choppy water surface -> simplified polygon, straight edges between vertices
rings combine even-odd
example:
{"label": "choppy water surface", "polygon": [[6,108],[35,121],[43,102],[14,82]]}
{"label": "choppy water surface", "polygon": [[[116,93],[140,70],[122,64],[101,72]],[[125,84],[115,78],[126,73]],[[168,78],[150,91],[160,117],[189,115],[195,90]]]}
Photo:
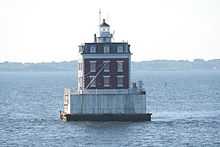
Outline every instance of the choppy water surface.
{"label": "choppy water surface", "polygon": [[59,120],[59,112],[63,107],[63,91],[64,87],[70,87],[75,86],[74,75],[70,72],[16,72],[10,72],[0,73],[0,146],[216,146],[220,146],[220,72],[194,71],[186,72],[158,72],[136,72],[132,78],[138,80],[142,79],[144,81],[149,101],[149,110],[153,113],[152,122],[138,122],[140,123],[127,122],[63,122]]}

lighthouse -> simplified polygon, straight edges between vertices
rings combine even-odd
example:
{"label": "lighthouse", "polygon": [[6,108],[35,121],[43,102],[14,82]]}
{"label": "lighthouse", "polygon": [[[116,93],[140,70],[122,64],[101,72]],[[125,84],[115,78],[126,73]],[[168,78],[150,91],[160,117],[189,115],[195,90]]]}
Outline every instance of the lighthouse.
{"label": "lighthouse", "polygon": [[131,73],[131,54],[129,42],[112,42],[113,35],[111,33],[110,26],[104,18],[99,26],[99,31],[98,35],[94,34],[94,41],[85,43],[79,46],[78,72],[77,85],[76,90],[64,88],[64,110],[60,114],[60,118],[64,120],[83,121],[151,121],[151,113],[147,112],[147,107],[146,94],[141,81],[131,83],[130,79]]}
{"label": "lighthouse", "polygon": [[110,32],[110,26],[106,22],[104,18],[103,21],[100,25],[100,29],[99,36],[94,35],[94,42],[90,43],[86,43],[80,46],[79,48],[80,57],[78,65],[78,89],[82,94],[89,93],[103,94],[128,93],[130,80],[130,55],[131,57],[130,49],[130,45],[126,42],[111,42],[112,38],[112,34]]}

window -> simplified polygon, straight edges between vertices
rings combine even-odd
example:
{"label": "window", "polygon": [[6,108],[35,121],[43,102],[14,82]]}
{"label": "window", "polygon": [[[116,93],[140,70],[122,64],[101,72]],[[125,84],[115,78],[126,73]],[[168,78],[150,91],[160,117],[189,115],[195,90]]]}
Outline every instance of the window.
{"label": "window", "polygon": [[106,37],[106,42],[110,42],[111,40],[112,39],[108,37],[107,39]]}
{"label": "window", "polygon": [[121,45],[120,44],[117,48],[117,52],[119,53],[123,53],[123,46]]}
{"label": "window", "polygon": [[104,46],[104,53],[109,53],[110,51],[110,47],[108,46]]}
{"label": "window", "polygon": [[128,53],[128,45],[126,45],[125,49],[125,53]]}
{"label": "window", "polygon": [[96,61],[90,61],[90,72],[96,72]]}
{"label": "window", "polygon": [[117,76],[117,87],[123,87],[124,85],[124,76]]}
{"label": "window", "polygon": [[95,76],[91,76],[89,77],[90,79],[89,85],[90,83],[89,87],[96,87],[96,83]]}
{"label": "window", "polygon": [[103,62],[104,66],[104,72],[109,72],[110,70],[110,61],[105,61]]}
{"label": "window", "polygon": [[110,85],[110,76],[104,76],[104,87],[109,87]]}
{"label": "window", "polygon": [[90,49],[90,53],[96,53],[96,47],[95,46],[91,46]]}
{"label": "window", "polygon": [[103,32],[109,32],[109,28],[107,27],[102,27],[101,30]]}
{"label": "window", "polygon": [[117,72],[123,72],[123,61],[117,61]]}

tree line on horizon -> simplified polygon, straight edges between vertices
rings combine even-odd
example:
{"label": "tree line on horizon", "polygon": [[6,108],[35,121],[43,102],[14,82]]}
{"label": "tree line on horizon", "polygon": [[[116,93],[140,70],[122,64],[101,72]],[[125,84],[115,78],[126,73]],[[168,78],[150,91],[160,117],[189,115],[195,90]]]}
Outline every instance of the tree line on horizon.
{"label": "tree line on horizon", "polygon": [[[138,62],[132,61],[131,70],[138,71],[143,71],[160,70],[164,71],[169,70],[167,71],[184,70],[220,70],[220,59],[215,59],[206,61],[202,59],[196,59],[192,61],[184,60],[162,60],[142,61]],[[4,62],[0,63],[0,71],[70,71],[77,70],[77,61],[75,60],[73,61],[55,62],[35,63],[29,63],[9,62]]]}

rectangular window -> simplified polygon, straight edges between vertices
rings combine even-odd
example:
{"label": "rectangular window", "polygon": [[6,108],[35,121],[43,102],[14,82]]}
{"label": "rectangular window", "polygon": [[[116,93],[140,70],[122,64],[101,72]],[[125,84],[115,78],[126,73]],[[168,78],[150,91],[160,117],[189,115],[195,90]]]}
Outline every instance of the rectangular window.
{"label": "rectangular window", "polygon": [[117,61],[117,72],[123,72],[123,61]]}
{"label": "rectangular window", "polygon": [[109,72],[110,70],[110,61],[105,61],[103,62],[104,66],[104,72]]}
{"label": "rectangular window", "polygon": [[110,76],[104,76],[104,87],[110,87]]}
{"label": "rectangular window", "polygon": [[96,53],[96,47],[95,46],[91,46],[90,49],[90,53]]}
{"label": "rectangular window", "polygon": [[95,76],[90,76],[90,83],[89,81],[90,86],[88,87],[96,87],[96,83]]}
{"label": "rectangular window", "polygon": [[120,44],[117,48],[117,52],[119,53],[123,53],[123,46],[121,45]]}
{"label": "rectangular window", "polygon": [[123,52],[128,53],[128,45],[126,45],[125,50],[125,51]]}
{"label": "rectangular window", "polygon": [[110,42],[111,40],[111,38],[106,38],[106,42]]}
{"label": "rectangular window", "polygon": [[90,72],[96,72],[96,61],[90,61]]}
{"label": "rectangular window", "polygon": [[109,53],[110,51],[110,47],[106,45],[105,47],[104,45],[104,53]]}
{"label": "rectangular window", "polygon": [[124,76],[117,76],[117,87],[124,87]]}

